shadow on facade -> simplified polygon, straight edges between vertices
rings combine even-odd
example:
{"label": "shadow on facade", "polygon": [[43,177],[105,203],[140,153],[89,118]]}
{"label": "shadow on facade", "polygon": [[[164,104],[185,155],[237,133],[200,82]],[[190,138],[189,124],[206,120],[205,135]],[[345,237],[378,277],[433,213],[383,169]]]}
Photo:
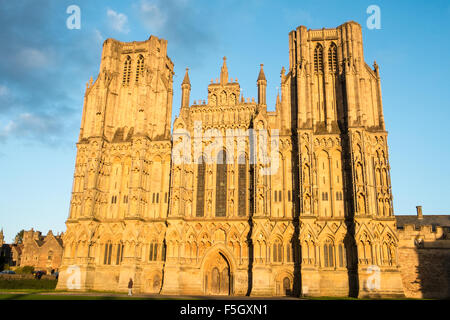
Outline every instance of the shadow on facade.
{"label": "shadow on facade", "polygon": [[417,279],[420,285],[420,290],[422,293],[423,298],[446,299],[450,299],[450,251],[448,247],[443,247],[439,241],[435,241],[431,242],[426,242],[426,248],[420,246],[416,249],[418,257],[417,275]]}
{"label": "shadow on facade", "polygon": [[360,289],[358,269],[358,255],[355,237],[355,221],[354,217],[356,211],[354,197],[354,191],[352,167],[352,159],[350,135],[346,129],[347,133],[341,134],[342,156],[344,184],[344,211],[346,215],[345,221],[346,227],[346,234],[344,238],[344,245],[346,254],[348,279],[348,297],[358,297]]}

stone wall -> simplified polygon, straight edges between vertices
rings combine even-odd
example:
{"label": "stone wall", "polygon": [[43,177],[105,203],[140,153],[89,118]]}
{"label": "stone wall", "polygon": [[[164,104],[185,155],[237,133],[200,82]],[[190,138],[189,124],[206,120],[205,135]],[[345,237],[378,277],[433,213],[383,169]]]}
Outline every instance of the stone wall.
{"label": "stone wall", "polygon": [[412,298],[436,298],[441,299],[446,298],[450,298],[450,240],[445,240],[446,237],[443,237],[442,230],[438,227],[436,231],[432,231],[430,227],[422,227],[418,230],[412,226],[406,226],[404,230],[399,231],[400,242],[399,243],[399,265],[401,272],[405,295]]}

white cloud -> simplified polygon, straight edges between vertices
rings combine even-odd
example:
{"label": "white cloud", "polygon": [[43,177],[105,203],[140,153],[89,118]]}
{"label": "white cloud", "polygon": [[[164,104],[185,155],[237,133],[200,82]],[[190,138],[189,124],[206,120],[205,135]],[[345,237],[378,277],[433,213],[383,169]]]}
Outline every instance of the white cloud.
{"label": "white cloud", "polygon": [[101,33],[98,29],[95,29],[94,32],[95,40],[99,43],[103,43],[104,39],[103,35]]}
{"label": "white cloud", "polygon": [[128,17],[124,14],[123,13],[119,13],[111,9],[107,9],[107,15],[109,19],[110,25],[112,29],[123,33],[127,33],[130,31],[127,25],[128,21]]}
{"label": "white cloud", "polygon": [[20,65],[23,66],[33,68],[44,67],[48,65],[51,60],[50,57],[49,53],[42,50],[37,49],[33,48],[25,48],[21,50],[17,56],[17,60]]}
{"label": "white cloud", "polygon": [[8,95],[9,91],[7,87],[5,86],[0,85],[0,97],[4,97],[4,96]]}
{"label": "white cloud", "polygon": [[15,119],[10,121],[2,128],[0,128],[0,141],[5,140],[11,137],[20,138],[38,138],[41,140],[46,141],[53,140],[61,134],[62,130],[61,122],[59,123],[60,119],[45,115],[39,115],[28,113],[22,113]]}
{"label": "white cloud", "polygon": [[158,31],[165,25],[167,18],[166,14],[164,14],[158,5],[147,0],[141,0],[139,7],[139,11],[142,17],[146,18],[142,19],[143,23],[153,31],[153,32]]}

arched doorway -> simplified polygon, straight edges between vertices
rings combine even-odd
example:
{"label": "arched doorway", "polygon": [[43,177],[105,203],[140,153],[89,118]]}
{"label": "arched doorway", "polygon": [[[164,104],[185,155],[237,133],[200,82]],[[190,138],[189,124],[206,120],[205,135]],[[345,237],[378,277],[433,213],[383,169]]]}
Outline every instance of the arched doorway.
{"label": "arched doorway", "polygon": [[291,295],[291,282],[289,278],[287,277],[286,276],[283,280],[283,291],[284,295],[289,296]]}
{"label": "arched doorway", "polygon": [[210,257],[205,263],[204,268],[204,293],[207,295],[231,295],[231,278],[230,265],[228,261],[221,253],[217,252]]}

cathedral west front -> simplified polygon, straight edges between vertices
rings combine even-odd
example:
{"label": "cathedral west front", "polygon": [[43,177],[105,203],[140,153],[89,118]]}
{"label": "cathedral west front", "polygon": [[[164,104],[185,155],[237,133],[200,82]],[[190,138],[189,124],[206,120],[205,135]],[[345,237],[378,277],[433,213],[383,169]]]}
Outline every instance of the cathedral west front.
{"label": "cathedral west front", "polygon": [[267,82],[262,64],[256,76],[257,98],[243,97],[237,78],[227,72],[230,61],[223,58],[219,76],[208,84],[205,100],[190,102],[191,85],[187,68],[181,87],[181,109],[172,126],[173,63],[167,55],[167,41],[153,36],[146,41],[125,43],[110,38],[104,42],[98,78],[87,83],[78,143],[70,208],[64,240],[64,252],[57,289],[125,291],[131,277],[137,292],[168,294],[256,296],[403,296],[403,290],[398,261],[398,238],[393,210],[387,137],[383,113],[379,67],[375,62],[371,68],[364,60],[361,25],[351,21],[332,29],[311,30],[301,26],[289,33],[289,67],[281,69],[281,88],[274,111],[269,111],[266,102]]}

